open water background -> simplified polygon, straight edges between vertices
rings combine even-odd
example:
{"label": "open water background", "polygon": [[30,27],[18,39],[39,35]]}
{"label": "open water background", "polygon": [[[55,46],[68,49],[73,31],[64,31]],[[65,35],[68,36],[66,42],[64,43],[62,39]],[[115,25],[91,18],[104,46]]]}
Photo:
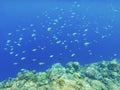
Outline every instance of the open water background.
{"label": "open water background", "polygon": [[71,61],[78,61],[81,65],[88,64],[105,60],[120,59],[120,4],[119,0],[113,1],[115,0],[78,0],[69,0],[60,1],[56,0],[46,1],[48,0],[40,1],[3,1],[1,0],[0,3],[0,80],[4,80],[10,77],[15,77],[19,71],[23,68],[30,70],[44,71],[51,66],[56,63],[60,63],[63,65]]}

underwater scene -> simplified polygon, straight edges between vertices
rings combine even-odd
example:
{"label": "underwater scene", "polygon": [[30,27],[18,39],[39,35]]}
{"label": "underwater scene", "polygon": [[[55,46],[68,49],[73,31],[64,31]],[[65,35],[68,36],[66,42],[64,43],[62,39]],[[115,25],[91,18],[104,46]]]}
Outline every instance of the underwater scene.
{"label": "underwater scene", "polygon": [[7,0],[1,0],[0,3],[0,90],[120,90],[120,0],[113,1],[115,0],[35,0],[23,0],[16,0],[11,1]]}

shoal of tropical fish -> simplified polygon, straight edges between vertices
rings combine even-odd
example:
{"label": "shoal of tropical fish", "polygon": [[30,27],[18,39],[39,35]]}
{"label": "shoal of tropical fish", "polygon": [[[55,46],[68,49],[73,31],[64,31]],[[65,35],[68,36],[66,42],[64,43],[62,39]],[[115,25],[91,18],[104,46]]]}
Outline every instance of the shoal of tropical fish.
{"label": "shoal of tropical fish", "polygon": [[[82,54],[77,52],[73,49],[75,46],[76,50],[81,50],[81,46],[87,49],[88,55],[92,56],[94,53],[92,49],[90,47],[95,44],[99,43],[99,40],[103,40],[112,36],[112,34],[111,30],[113,27],[112,25],[108,24],[106,24],[102,26],[99,28],[97,20],[94,20],[94,27],[90,28],[91,24],[92,23],[88,20],[88,16],[86,15],[82,15],[80,10],[81,6],[78,2],[74,2],[72,6],[68,9],[67,9],[63,7],[57,7],[53,9],[51,9],[51,12],[47,11],[48,10],[44,11],[41,15],[36,16],[36,18],[37,24],[36,22],[32,22],[25,26],[18,26],[18,29],[12,32],[7,33],[8,35],[8,39],[6,40],[6,44],[4,48],[9,54],[17,58],[22,61],[27,60],[25,59],[30,59],[34,62],[37,61],[37,58],[40,53],[44,53],[49,51],[49,49],[54,49],[54,46],[58,48],[58,51],[60,46],[63,50],[69,53],[69,57],[73,58]],[[52,59],[56,57],[56,56],[53,52],[55,51],[50,51],[47,56],[50,59]],[[91,40],[88,38],[93,35],[97,35],[95,36],[99,38],[98,40],[95,38]],[[61,50],[62,51],[59,51],[59,57],[63,57],[65,53]],[[31,57],[27,57],[27,53],[33,53]],[[14,65],[18,65],[19,63],[18,61],[14,61],[13,63]],[[42,60],[38,64],[40,65],[45,64]],[[101,27],[103,30],[104,28],[105,33],[101,31]],[[98,17],[98,20],[101,18],[102,17]],[[41,55],[38,57],[41,58]],[[118,54],[114,54],[115,56]],[[85,12],[87,10],[86,8]]]}

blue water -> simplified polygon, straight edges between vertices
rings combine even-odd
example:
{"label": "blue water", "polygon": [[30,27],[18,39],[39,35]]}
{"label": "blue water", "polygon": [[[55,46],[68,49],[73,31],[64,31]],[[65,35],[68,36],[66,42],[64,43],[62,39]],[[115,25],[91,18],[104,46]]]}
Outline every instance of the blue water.
{"label": "blue water", "polygon": [[118,59],[119,61],[120,55],[120,10],[119,1],[115,1],[115,2],[111,0],[107,1],[98,1],[92,0],[86,1],[82,0],[78,1],[73,0],[69,1],[65,0],[66,1],[49,1],[46,0],[42,1],[0,1],[0,80],[4,80],[10,77],[16,77],[17,73],[23,68],[30,70],[43,71],[50,67],[55,63],[60,63],[64,66],[67,62],[74,61],[78,61],[81,65],[97,62],[104,60]]}

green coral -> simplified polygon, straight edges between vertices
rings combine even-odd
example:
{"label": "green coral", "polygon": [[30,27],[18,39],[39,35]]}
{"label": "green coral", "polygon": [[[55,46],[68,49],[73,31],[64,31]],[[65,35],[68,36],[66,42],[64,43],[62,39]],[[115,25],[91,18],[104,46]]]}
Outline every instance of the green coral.
{"label": "green coral", "polygon": [[0,90],[120,90],[120,64],[117,60],[114,60],[110,61],[104,61],[87,65],[83,66],[79,65],[79,63],[77,62],[70,62],[64,67],[59,63],[55,64],[50,68],[44,72],[29,71],[30,70],[23,69],[19,72],[17,77],[15,78],[10,78],[7,80],[0,82]]}

